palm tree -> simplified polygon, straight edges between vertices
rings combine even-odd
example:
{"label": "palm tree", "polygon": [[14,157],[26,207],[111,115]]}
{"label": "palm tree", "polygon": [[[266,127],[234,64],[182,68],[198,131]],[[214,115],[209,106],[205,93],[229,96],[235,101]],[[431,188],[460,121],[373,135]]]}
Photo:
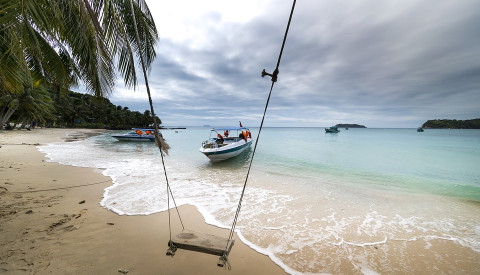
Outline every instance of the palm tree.
{"label": "palm tree", "polygon": [[18,108],[18,98],[17,100],[14,94],[10,94],[4,93],[6,94],[0,94],[0,129],[7,123],[9,119],[14,113]]}
{"label": "palm tree", "polygon": [[[2,85],[2,93],[21,93],[24,89],[33,86],[33,75],[38,74],[42,75],[47,81],[54,81],[62,85],[68,84],[68,74],[65,69],[63,61],[60,57],[60,53],[67,52],[65,48],[61,46],[57,38],[57,33],[53,32],[54,25],[58,25],[55,17],[44,1],[35,1],[31,0],[17,1],[0,0],[0,25],[1,31],[0,46],[4,58],[0,60],[1,75],[0,79],[4,80],[6,85]],[[58,46],[58,51],[53,47]]]}
{"label": "palm tree", "polygon": [[53,114],[54,108],[52,101],[47,91],[42,84],[38,84],[33,87],[33,89],[25,89],[23,93],[18,95],[17,98],[18,105],[16,115],[18,119],[23,125],[32,123],[34,121],[40,123],[53,118]]}
{"label": "palm tree", "polygon": [[22,93],[26,87],[31,87],[33,83],[32,72],[41,74],[47,82],[59,89],[71,87],[77,77],[82,80],[88,90],[98,96],[107,96],[112,92],[115,82],[115,67],[113,60],[118,60],[117,66],[127,86],[136,88],[137,80],[135,69],[136,60],[141,59],[143,68],[149,69],[156,55],[154,50],[158,35],[153,19],[144,0],[24,0],[20,1],[0,0],[0,48],[2,55],[0,59],[0,91],[2,95]]}

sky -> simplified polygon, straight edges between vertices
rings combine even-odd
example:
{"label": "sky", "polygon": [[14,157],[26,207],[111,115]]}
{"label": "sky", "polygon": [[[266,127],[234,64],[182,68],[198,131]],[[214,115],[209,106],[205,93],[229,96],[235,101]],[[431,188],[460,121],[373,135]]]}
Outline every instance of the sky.
{"label": "sky", "polygon": [[[430,119],[467,119],[480,118],[480,0],[398,0],[298,0],[296,5],[279,70],[278,80],[274,86],[264,125],[270,127],[324,127],[339,123],[356,123],[372,128],[415,128]],[[244,0],[240,1],[220,0],[182,0],[168,1],[146,0],[155,20],[160,38],[157,48],[157,57],[152,66],[149,76],[155,111],[165,126],[236,126],[240,120],[244,126],[259,127],[272,79],[260,77],[263,69],[270,73],[275,69],[292,4],[292,0]],[[142,81],[136,90],[126,88],[120,77],[110,98],[112,103],[143,112],[149,108],[146,89]]]}

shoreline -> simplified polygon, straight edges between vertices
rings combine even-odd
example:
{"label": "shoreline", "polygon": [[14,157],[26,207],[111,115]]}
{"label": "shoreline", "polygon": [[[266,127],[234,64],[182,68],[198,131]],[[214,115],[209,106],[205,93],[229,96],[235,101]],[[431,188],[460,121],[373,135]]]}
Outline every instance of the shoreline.
{"label": "shoreline", "polygon": [[[168,223],[168,213],[164,212],[143,216],[118,215],[100,206],[100,202],[105,188],[112,185],[111,179],[92,168],[74,167],[46,161],[46,156],[35,147],[55,142],[79,140],[102,131],[83,129],[36,129],[32,131],[13,130],[0,132],[0,198],[0,272],[5,273],[45,274],[49,273],[78,274],[118,274],[122,271],[132,274],[199,274],[247,274],[286,274],[284,270],[267,256],[255,251],[244,243],[239,236],[235,234],[235,243],[229,257],[232,268],[230,271],[216,266],[218,256],[183,250],[178,250],[173,258],[165,255],[169,238]],[[229,230],[206,224],[198,209],[190,205],[178,207],[187,228],[193,228],[197,231],[226,237]],[[181,232],[181,226],[176,220],[175,214],[172,219],[172,235]]]}

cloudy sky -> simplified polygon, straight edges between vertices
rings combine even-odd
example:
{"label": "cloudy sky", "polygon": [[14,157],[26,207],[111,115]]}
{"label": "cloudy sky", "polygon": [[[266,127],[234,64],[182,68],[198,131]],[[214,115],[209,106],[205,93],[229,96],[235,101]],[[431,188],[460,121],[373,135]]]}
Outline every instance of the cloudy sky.
{"label": "cloudy sky", "polygon": [[[429,119],[471,119],[480,117],[480,1],[476,0],[354,0],[298,0],[296,5],[278,76],[267,113],[265,126],[305,126],[320,127],[340,123],[356,123],[372,127],[417,127]],[[156,113],[166,126],[235,125],[240,120],[249,127],[259,126],[271,83],[270,79],[260,77],[262,69],[272,73],[275,68],[292,3],[292,0],[244,0],[240,1],[222,0],[183,0],[167,1],[147,0],[160,34],[157,55],[149,76]],[[115,93],[109,98],[113,103],[141,111],[149,108],[145,89],[143,85],[135,91],[126,89],[119,78]]]}

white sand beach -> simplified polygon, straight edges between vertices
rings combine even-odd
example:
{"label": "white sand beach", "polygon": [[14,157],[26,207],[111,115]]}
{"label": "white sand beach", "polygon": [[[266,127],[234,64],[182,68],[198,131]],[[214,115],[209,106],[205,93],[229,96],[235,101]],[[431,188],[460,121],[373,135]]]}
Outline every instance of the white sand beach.
{"label": "white sand beach", "polygon": [[[35,146],[49,143],[67,141],[83,138],[99,130],[69,129],[37,129],[31,130],[0,131],[0,273],[11,274],[212,274],[281,274],[285,272],[268,257],[258,253],[246,245],[236,236],[234,245],[229,257],[232,269],[228,270],[217,266],[218,256],[183,250],[178,250],[174,257],[166,256],[167,244],[169,239],[168,216],[166,212],[143,216],[120,216],[104,208],[99,205],[104,189],[112,184],[111,179],[92,169],[68,166],[46,161],[45,157]],[[200,232],[228,236],[228,230],[208,225],[194,206],[181,206],[179,210],[188,227]],[[173,234],[180,232],[179,223],[174,223]]]}

